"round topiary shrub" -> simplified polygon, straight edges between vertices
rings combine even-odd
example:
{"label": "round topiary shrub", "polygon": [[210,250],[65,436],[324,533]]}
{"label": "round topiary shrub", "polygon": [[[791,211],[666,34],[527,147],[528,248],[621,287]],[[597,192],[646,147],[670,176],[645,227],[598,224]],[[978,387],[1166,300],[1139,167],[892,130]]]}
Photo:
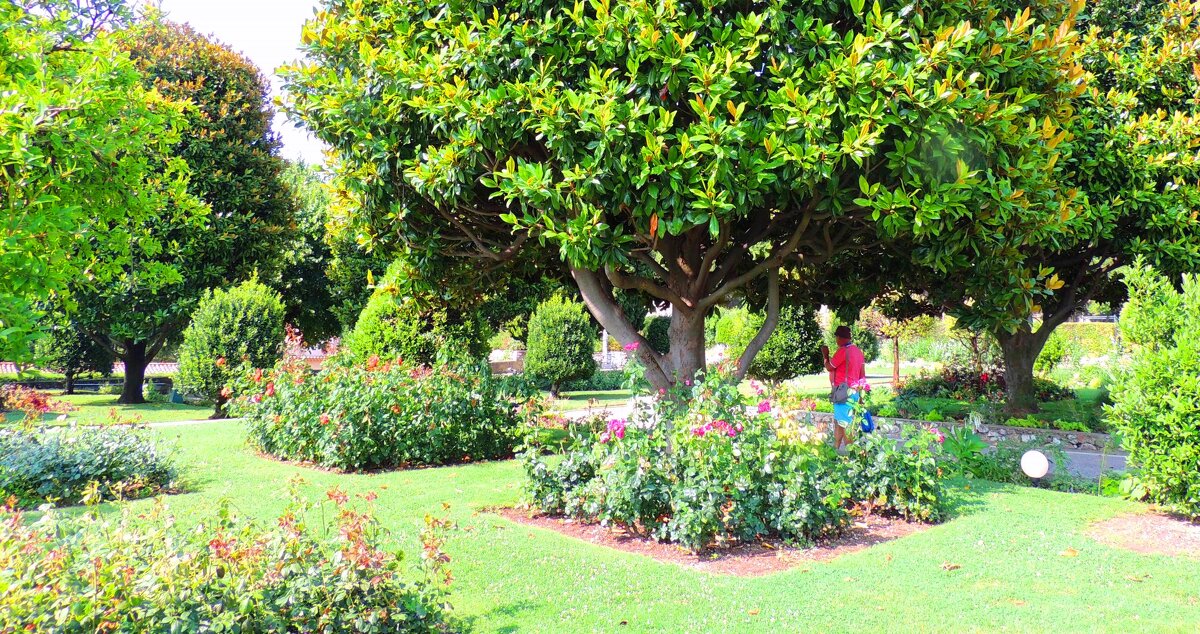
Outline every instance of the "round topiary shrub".
{"label": "round topiary shrub", "polygon": [[779,381],[819,372],[824,368],[819,348],[823,342],[822,332],[812,309],[786,305],[780,311],[779,321],[775,330],[751,363],[749,374],[762,380]]}
{"label": "round topiary shrub", "polygon": [[464,361],[472,361],[484,358],[488,352],[486,329],[479,316],[468,311],[451,310],[444,307],[422,306],[412,298],[402,296],[396,283],[401,271],[398,267],[393,267],[369,300],[359,317],[354,328],[342,341],[343,348],[361,362],[374,356],[382,360],[402,360],[419,365],[432,365],[440,354]]}
{"label": "round topiary shrub", "polygon": [[670,349],[670,337],[669,333],[670,325],[670,318],[665,316],[656,316],[647,320],[644,335],[649,343],[651,349],[660,354],[667,354]]}
{"label": "round topiary shrub", "polygon": [[555,296],[539,305],[529,321],[526,355],[524,359],[525,372],[535,379],[549,383],[551,394],[557,397],[562,382],[590,378],[596,370],[596,364],[593,354],[597,333],[583,305],[560,296]]}
{"label": "round topiary shrub", "polygon": [[228,399],[227,384],[246,367],[272,367],[282,355],[285,336],[284,308],[279,294],[254,279],[232,289],[211,291],[206,294],[193,314],[191,323],[184,332],[179,354],[178,380],[183,389],[212,400],[215,404],[214,417],[225,417],[224,406]]}

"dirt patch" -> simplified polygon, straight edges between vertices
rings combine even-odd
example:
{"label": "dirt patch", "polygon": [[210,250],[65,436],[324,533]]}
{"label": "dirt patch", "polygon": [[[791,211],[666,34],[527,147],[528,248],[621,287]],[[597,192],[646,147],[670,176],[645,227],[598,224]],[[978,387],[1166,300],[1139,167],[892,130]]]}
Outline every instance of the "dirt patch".
{"label": "dirt patch", "polygon": [[1177,517],[1153,513],[1120,516],[1093,524],[1088,530],[1089,536],[1109,545],[1145,554],[1156,554],[1174,556],[1185,556],[1200,559],[1200,525]]}
{"label": "dirt patch", "polygon": [[620,528],[599,526],[557,516],[549,516],[512,508],[496,508],[488,511],[521,524],[552,530],[564,535],[599,545],[649,557],[661,562],[676,564],[709,573],[749,577],[776,573],[809,563],[827,561],[842,555],[925,530],[929,525],[875,516],[856,516],[850,527],[838,537],[823,540],[813,547],[804,549],[790,547],[775,539],[706,550],[699,553],[692,553],[680,547],[633,535]]}

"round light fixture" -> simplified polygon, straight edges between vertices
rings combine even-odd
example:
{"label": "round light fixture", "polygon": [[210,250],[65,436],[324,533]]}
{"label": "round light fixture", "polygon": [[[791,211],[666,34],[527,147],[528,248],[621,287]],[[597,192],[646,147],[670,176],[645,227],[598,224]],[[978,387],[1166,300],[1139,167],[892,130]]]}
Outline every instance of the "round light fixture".
{"label": "round light fixture", "polygon": [[1030,450],[1023,455],[1020,462],[1022,470],[1025,474],[1031,478],[1038,479],[1043,477],[1049,472],[1049,462],[1046,456],[1042,452],[1035,450]]}

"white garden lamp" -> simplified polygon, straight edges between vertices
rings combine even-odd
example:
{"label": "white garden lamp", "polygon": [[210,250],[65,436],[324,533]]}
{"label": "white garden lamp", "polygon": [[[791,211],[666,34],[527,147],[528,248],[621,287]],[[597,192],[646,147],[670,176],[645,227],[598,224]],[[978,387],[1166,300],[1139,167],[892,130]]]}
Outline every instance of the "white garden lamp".
{"label": "white garden lamp", "polygon": [[1049,467],[1049,462],[1046,456],[1042,452],[1035,450],[1030,450],[1023,455],[1020,462],[1022,470],[1029,477],[1035,479],[1039,479],[1043,477],[1048,473]]}

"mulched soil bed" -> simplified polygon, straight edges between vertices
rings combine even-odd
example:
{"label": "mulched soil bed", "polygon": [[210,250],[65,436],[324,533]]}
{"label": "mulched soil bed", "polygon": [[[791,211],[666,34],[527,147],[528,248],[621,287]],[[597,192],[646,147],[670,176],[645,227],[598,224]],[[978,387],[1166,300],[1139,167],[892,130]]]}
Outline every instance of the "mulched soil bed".
{"label": "mulched soil bed", "polygon": [[692,553],[680,547],[633,535],[618,527],[605,527],[559,516],[551,516],[508,507],[492,509],[488,511],[520,524],[542,528],[591,543],[710,573],[748,577],[767,575],[811,563],[831,560],[843,554],[862,550],[878,544],[926,530],[930,525],[871,515],[856,516],[851,526],[839,536],[819,542],[815,547],[805,549],[789,547],[777,540],[735,545]]}
{"label": "mulched soil bed", "polygon": [[1093,524],[1087,531],[1090,536],[1106,544],[1144,554],[1155,554],[1173,556],[1185,556],[1200,559],[1200,523],[1194,523],[1178,517],[1154,513],[1145,513],[1120,516]]}

